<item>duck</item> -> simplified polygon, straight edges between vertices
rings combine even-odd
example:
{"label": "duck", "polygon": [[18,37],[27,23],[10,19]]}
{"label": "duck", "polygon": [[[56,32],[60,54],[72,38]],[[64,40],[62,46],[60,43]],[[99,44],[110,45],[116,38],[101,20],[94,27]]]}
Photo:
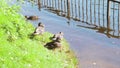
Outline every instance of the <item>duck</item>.
{"label": "duck", "polygon": [[41,35],[45,32],[45,28],[44,23],[43,25],[40,21],[38,24],[38,28],[37,26],[33,34],[36,35]]}
{"label": "duck", "polygon": [[60,38],[56,38],[58,39],[52,41],[45,44],[44,47],[48,48],[49,49],[61,48],[62,45],[61,42]]}
{"label": "duck", "polygon": [[61,41],[63,38],[64,33],[63,32],[59,32],[59,33],[53,35],[52,40],[56,40],[58,37]]}
{"label": "duck", "polygon": [[26,16],[24,17],[28,20],[38,20],[40,18],[37,16]]}

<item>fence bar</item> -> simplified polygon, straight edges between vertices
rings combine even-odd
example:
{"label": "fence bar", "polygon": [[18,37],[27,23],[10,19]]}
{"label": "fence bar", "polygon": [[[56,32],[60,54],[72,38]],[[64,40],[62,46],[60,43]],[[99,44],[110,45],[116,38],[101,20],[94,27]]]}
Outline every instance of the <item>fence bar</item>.
{"label": "fence bar", "polygon": [[86,0],[86,22],[88,22],[88,0]]}
{"label": "fence bar", "polygon": [[[120,4],[118,4],[118,36],[120,36]],[[120,37],[119,37],[120,38]]]}
{"label": "fence bar", "polygon": [[84,0],[82,0],[82,21],[84,21]]}
{"label": "fence bar", "polygon": [[77,5],[76,1],[78,0],[75,0],[75,12],[74,10],[75,15],[75,19],[77,19]]}
{"label": "fence bar", "polygon": [[99,0],[98,3],[98,21],[100,27],[100,3],[101,5],[100,1],[102,0]]}
{"label": "fence bar", "polygon": [[104,7],[105,7],[104,3],[106,2],[103,0],[103,23],[103,27],[105,27],[105,22],[104,19],[105,21],[104,17],[105,15],[104,12],[105,8]]}
{"label": "fence bar", "polygon": [[90,24],[92,24],[92,1],[90,0]]}
{"label": "fence bar", "polygon": [[[113,1],[113,30],[115,30],[115,22],[114,24],[115,20],[115,18],[114,20],[115,16],[115,12],[114,7],[115,9],[115,3]],[[115,32],[116,31],[113,31],[113,36]]]}
{"label": "fence bar", "polygon": [[111,5],[110,1],[111,0],[107,0],[107,28],[110,29],[110,3]]}
{"label": "fence bar", "polygon": [[70,19],[70,0],[67,0],[67,18]]}
{"label": "fence bar", "polygon": [[96,0],[94,0],[94,25],[96,25]]}
{"label": "fence bar", "polygon": [[38,9],[41,10],[41,2],[42,1],[38,0]]}

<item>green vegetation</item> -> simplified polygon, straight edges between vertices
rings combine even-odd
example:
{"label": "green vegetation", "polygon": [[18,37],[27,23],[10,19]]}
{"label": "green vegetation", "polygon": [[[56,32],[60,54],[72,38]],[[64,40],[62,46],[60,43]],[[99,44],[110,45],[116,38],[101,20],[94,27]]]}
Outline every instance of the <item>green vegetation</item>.
{"label": "green vegetation", "polygon": [[68,45],[64,39],[62,42],[63,46],[64,46],[62,51],[60,53],[59,49],[54,50],[56,51],[46,49],[43,45],[48,42],[50,42],[50,39],[49,39],[52,35],[51,33],[47,32],[46,32],[41,36],[35,36],[34,38],[30,39],[31,35],[30,35],[34,30],[34,28],[29,22],[25,21],[24,17],[18,13],[16,12],[20,11],[17,9],[21,7],[14,5],[11,6],[7,4],[4,0],[1,0],[0,3],[0,68],[76,68],[77,63],[76,59],[73,55],[73,53],[69,52],[69,50]]}

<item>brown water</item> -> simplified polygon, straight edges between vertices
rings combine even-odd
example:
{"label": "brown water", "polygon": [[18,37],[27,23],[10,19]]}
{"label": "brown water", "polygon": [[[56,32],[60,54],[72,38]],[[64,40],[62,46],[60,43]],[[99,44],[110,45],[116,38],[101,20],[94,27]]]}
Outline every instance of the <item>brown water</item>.
{"label": "brown water", "polygon": [[79,62],[79,68],[120,68],[120,39],[113,38],[109,38],[104,34],[100,33],[96,30],[87,29],[85,28],[79,27],[76,25],[87,25],[85,24],[80,22],[72,21],[74,20],[69,20],[63,17],[58,16],[55,14],[49,12],[49,11],[42,9],[39,11],[37,6],[31,6],[31,4],[27,2],[28,3],[22,4],[21,14],[30,16],[31,15],[36,15],[40,17],[40,19],[36,21],[31,21],[34,26],[37,26],[38,22],[41,22],[45,24],[46,31],[53,32],[51,33],[56,33],[61,31],[64,32],[64,36],[70,44],[70,47],[74,52],[78,58]]}

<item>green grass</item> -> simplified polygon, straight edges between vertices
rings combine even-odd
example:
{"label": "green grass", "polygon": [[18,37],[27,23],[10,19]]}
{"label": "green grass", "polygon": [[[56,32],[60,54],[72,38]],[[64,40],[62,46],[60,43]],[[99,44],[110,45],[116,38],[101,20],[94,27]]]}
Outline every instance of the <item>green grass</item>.
{"label": "green grass", "polygon": [[16,12],[20,11],[18,9],[21,7],[14,5],[10,6],[3,0],[1,1],[0,2],[0,68],[76,68],[77,62],[77,61],[74,55],[71,51],[67,53],[65,52],[69,51],[68,43],[67,43],[65,39],[62,42],[63,49],[60,53],[59,49],[54,50],[56,51],[50,50],[49,50],[43,46],[46,43],[52,41],[49,39],[52,35],[52,34],[48,32],[45,32],[43,35],[39,36],[35,36],[34,38],[30,39],[30,35],[34,30],[35,29],[29,22],[25,21],[24,17]]}

